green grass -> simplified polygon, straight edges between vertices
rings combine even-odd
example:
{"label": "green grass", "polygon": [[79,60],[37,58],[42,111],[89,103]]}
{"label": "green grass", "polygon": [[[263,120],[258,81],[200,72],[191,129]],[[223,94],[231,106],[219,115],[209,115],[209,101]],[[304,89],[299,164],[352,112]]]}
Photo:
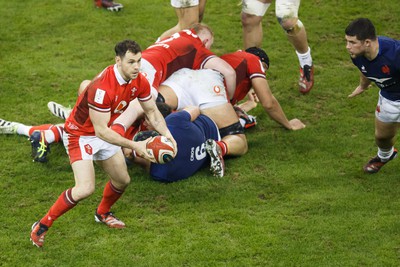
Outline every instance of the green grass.
{"label": "green grass", "polygon": [[[399,162],[395,160],[375,175],[362,174],[361,166],[375,153],[373,113],[377,99],[377,87],[354,99],[346,98],[358,84],[358,73],[345,50],[344,29],[351,20],[360,16],[369,17],[375,23],[378,33],[400,39],[399,6],[397,1],[348,0],[338,1],[307,0],[301,3],[300,17],[306,27],[316,69],[315,88],[308,96],[298,94],[296,83],[298,73],[297,58],[275,18],[273,4],[264,19],[264,47],[272,60],[268,78],[272,89],[290,119],[296,117],[307,123],[307,129],[290,133],[270,120],[260,106],[251,113],[259,118],[257,127],[248,131],[249,153],[242,157],[227,160],[226,176],[221,179],[212,178],[206,169],[187,180],[167,185],[154,182],[140,169],[130,169],[132,183],[113,210],[129,227],[120,231],[95,224],[93,214],[107,179],[102,170],[97,170],[96,190],[94,194],[58,220],[50,230],[43,249],[36,249],[29,241],[30,225],[45,213],[62,191],[73,185],[73,177],[63,145],[53,145],[48,164],[31,163],[30,144],[22,136],[0,136],[0,195],[1,201],[0,266],[328,266],[400,266],[400,200]],[[90,79],[114,60],[113,49],[116,42],[128,38],[136,40],[145,48],[167,29],[176,24],[176,18],[168,1],[122,1],[126,9],[119,13],[111,13],[93,8],[92,1],[63,0],[59,1],[0,1],[0,117],[27,124],[60,123],[47,110],[46,105],[49,100],[74,105],[78,84],[85,79]],[[218,54],[234,51],[242,46],[239,1],[208,1],[204,21],[216,31],[214,50]]]}

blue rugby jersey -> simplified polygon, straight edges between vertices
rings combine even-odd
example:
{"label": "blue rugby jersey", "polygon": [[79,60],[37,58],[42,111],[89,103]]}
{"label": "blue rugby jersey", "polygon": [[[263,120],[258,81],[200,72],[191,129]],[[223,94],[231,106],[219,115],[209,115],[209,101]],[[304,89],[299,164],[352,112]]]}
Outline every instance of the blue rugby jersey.
{"label": "blue rugby jersey", "polygon": [[352,59],[353,62],[363,74],[365,76],[372,81],[381,89],[380,94],[387,99],[394,101],[400,100],[400,41],[386,37],[380,36],[378,37],[379,47],[379,51],[377,57],[371,61],[362,56]]}
{"label": "blue rugby jersey", "polygon": [[150,175],[155,180],[163,182],[173,182],[187,178],[192,175],[201,168],[209,163],[209,157],[206,152],[204,142],[209,139],[219,140],[219,133],[216,125],[208,116],[201,115],[192,122],[190,120],[190,114],[184,110],[171,114],[166,117],[167,126],[177,143],[178,147],[178,152],[175,158],[171,162],[164,164],[158,164],[152,163],[150,167]]}

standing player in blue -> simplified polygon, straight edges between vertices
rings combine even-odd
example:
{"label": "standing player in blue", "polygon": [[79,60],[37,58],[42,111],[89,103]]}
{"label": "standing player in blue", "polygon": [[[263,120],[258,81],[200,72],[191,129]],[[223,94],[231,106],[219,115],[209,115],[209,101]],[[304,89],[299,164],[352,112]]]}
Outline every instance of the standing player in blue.
{"label": "standing player in blue", "polygon": [[[172,161],[166,164],[156,164],[146,160],[140,161],[150,173],[151,176],[154,180],[162,182],[173,182],[188,178],[209,163],[210,159],[207,154],[217,160],[223,173],[224,163],[223,158],[218,155],[217,151],[206,151],[206,142],[211,139],[214,140],[220,140],[220,136],[218,128],[214,121],[207,116],[200,114],[200,108],[193,106],[188,106],[182,110],[168,115],[165,119],[169,130],[177,143],[178,149],[178,153]],[[148,127],[149,131],[152,128]]]}
{"label": "standing player in blue", "polygon": [[348,97],[353,97],[362,93],[374,82],[380,88],[379,98],[375,114],[375,141],[378,147],[378,154],[368,162],[363,168],[366,173],[375,173],[379,171],[382,166],[397,156],[398,151],[394,147],[395,138],[400,120],[400,41],[381,36],[377,37],[373,23],[368,18],[360,18],[351,22],[345,30],[346,48],[350,54],[352,60],[361,72],[360,83],[354,91]]}

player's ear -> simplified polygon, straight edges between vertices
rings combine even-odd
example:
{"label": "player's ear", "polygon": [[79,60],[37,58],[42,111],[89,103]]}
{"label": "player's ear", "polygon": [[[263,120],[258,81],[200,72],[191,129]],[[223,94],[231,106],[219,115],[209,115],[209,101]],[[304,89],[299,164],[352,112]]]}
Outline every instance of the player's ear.
{"label": "player's ear", "polygon": [[116,56],[115,59],[115,61],[118,67],[119,66],[120,67],[121,66],[121,62],[122,60],[120,56]]}

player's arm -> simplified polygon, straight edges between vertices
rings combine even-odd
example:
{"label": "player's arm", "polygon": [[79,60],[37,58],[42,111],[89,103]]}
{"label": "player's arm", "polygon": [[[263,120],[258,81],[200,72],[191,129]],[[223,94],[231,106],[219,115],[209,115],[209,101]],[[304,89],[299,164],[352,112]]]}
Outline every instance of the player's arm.
{"label": "player's arm", "polygon": [[288,120],[278,101],[274,96],[271,91],[268,83],[266,79],[262,78],[253,78],[252,81],[253,88],[258,98],[264,109],[271,118],[283,126],[287,129],[292,130],[298,130],[304,128],[305,126],[300,120],[296,119]]}
{"label": "player's arm", "polygon": [[348,97],[353,97],[358,95],[362,93],[370,87],[371,83],[371,81],[360,72],[360,83],[357,87]]}
{"label": "player's arm", "polygon": [[90,108],[89,113],[90,118],[94,127],[95,133],[97,137],[109,143],[119,146],[129,148],[135,150],[137,154],[150,160],[155,160],[147,154],[146,149],[146,142],[144,141],[138,142],[134,142],[130,140],[123,137],[108,127],[108,123],[111,117],[110,112],[102,113],[104,112],[99,112]]}
{"label": "player's arm", "polygon": [[130,127],[135,121],[142,118],[143,116],[143,110],[141,107],[137,98],[136,98],[130,102],[127,108],[122,114],[118,116],[114,122],[114,124],[119,124],[123,125],[126,129]]}
{"label": "player's arm", "polygon": [[232,99],[233,96],[236,88],[236,73],[234,69],[225,61],[222,59],[218,57],[214,57],[210,59],[205,63],[203,68],[212,69],[216,70],[223,74],[224,75],[227,88],[227,91],[229,99]]}
{"label": "player's arm", "polygon": [[175,140],[166,125],[166,124],[165,120],[160,112],[157,107],[155,103],[151,98],[150,100],[146,101],[139,101],[140,104],[148,120],[157,132],[171,140],[174,145],[175,150],[175,154],[176,156],[177,149],[177,145]]}

